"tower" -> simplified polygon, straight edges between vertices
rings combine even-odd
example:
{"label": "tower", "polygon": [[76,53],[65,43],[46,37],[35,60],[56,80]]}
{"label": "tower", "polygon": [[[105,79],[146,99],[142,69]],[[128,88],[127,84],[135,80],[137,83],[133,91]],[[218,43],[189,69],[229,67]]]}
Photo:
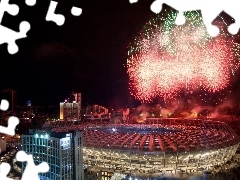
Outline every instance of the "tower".
{"label": "tower", "polygon": [[26,110],[27,114],[26,112],[27,119],[28,117],[29,119],[32,114],[32,105],[30,100],[28,100],[26,104]]}

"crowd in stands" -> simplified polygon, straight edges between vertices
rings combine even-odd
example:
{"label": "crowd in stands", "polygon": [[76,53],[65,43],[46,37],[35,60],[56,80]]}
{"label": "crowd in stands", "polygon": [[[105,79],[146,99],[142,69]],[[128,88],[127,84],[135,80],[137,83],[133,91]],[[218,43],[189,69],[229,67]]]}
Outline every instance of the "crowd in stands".
{"label": "crowd in stands", "polygon": [[[123,148],[127,145],[128,148],[146,150],[151,151],[155,150],[166,151],[187,151],[205,149],[209,150],[222,148],[236,144],[238,140],[236,135],[234,131],[226,124],[219,120],[210,121],[196,120],[170,119],[162,119],[158,120],[158,124],[150,124],[150,122],[157,123],[151,119],[145,122],[145,124],[117,124],[111,124],[85,123],[73,121],[58,121],[44,124],[43,128],[51,128],[52,131],[59,132],[67,132],[73,130],[75,131],[80,130],[84,131],[85,139],[85,145],[87,146],[96,141],[92,139],[99,139],[99,145],[102,148],[108,144],[112,144],[112,146],[119,146],[119,148]],[[95,131],[95,129],[87,129],[90,127],[94,127],[101,126],[103,125],[111,127],[134,127],[138,128],[149,127],[173,129],[178,131],[170,133],[166,132],[152,133],[143,134],[135,133],[130,133],[126,141],[125,133],[118,131],[113,134],[109,133],[105,131]],[[114,143],[110,142],[114,139]],[[141,143],[137,146],[136,143]],[[233,125],[233,120],[231,122]]]}

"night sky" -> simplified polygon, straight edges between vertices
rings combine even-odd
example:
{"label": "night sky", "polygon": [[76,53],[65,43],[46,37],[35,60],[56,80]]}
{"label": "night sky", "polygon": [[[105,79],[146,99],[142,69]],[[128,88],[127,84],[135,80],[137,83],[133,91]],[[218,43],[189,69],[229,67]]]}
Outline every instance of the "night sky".
{"label": "night sky", "polygon": [[[64,14],[66,19],[64,26],[59,26],[52,22],[47,22],[45,19],[50,0],[38,0],[36,5],[32,7],[27,6],[23,0],[10,0],[10,2],[20,6],[20,12],[16,17],[5,14],[3,18],[2,25],[17,31],[20,22],[24,20],[30,22],[31,28],[27,35],[28,37],[17,41],[19,48],[19,52],[14,55],[8,54],[6,44],[0,46],[1,59],[0,68],[1,81],[0,82],[0,88],[11,88],[18,92],[18,104],[23,105],[27,100],[31,100],[33,105],[58,105],[72,90],[82,92],[83,105],[95,103],[107,106],[123,106],[127,104],[130,96],[128,88],[128,81],[126,71],[123,65],[126,61],[127,57],[127,47],[131,41],[142,28],[145,23],[154,15],[150,10],[150,6],[153,0],[141,0],[137,3],[131,5],[128,0],[58,0],[59,3],[56,9],[56,13]],[[81,16],[76,17],[71,15],[70,11],[72,6],[80,7],[83,11]]]}

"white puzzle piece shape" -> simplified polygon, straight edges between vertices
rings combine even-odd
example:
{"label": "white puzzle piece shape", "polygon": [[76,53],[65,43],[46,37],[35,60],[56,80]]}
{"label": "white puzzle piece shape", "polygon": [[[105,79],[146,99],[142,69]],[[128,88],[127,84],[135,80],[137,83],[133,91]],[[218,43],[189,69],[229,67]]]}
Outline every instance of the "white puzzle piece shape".
{"label": "white puzzle piece shape", "polygon": [[[214,37],[218,35],[220,30],[217,26],[213,25],[212,24],[213,21],[223,10],[233,18],[235,19],[235,23],[231,24],[228,28],[229,33],[233,35],[237,34],[239,30],[240,26],[240,1],[236,0],[228,0],[230,1],[222,0],[215,1],[201,0],[155,0],[151,5],[150,9],[155,13],[159,13],[162,9],[162,7],[163,3],[164,3],[179,11],[179,13],[176,19],[176,23],[177,25],[181,25],[185,23],[185,18],[182,12],[189,11],[201,10],[203,18],[203,21],[206,27],[209,34]],[[131,2],[129,3],[134,3],[138,1],[136,0],[128,0]]]}
{"label": "white puzzle piece shape", "polygon": [[13,30],[1,25],[2,19],[5,12],[7,12],[11,15],[13,16],[17,15],[19,11],[19,7],[17,5],[13,4],[9,4],[9,0],[2,0],[0,4],[0,44],[8,43],[8,52],[11,54],[16,54],[14,53],[18,52],[18,46],[17,46],[15,41],[26,37],[26,33],[30,30],[30,24],[27,22],[21,22],[20,25],[19,32],[17,32],[13,31]]}
{"label": "white puzzle piece shape", "polygon": [[8,163],[2,162],[0,165],[0,180],[14,180],[12,178],[8,178],[7,175],[9,174],[11,167]]}
{"label": "white puzzle piece shape", "polygon": [[49,7],[46,17],[46,21],[51,21],[55,22],[58,26],[62,26],[63,25],[65,21],[65,17],[63,15],[59,14],[55,14],[55,10],[57,6],[58,2],[54,1],[51,1]]}
{"label": "white puzzle piece shape", "polygon": [[49,171],[49,166],[46,162],[42,162],[38,165],[35,165],[33,158],[34,157],[30,154],[28,154],[23,151],[19,151],[16,156],[17,161],[23,162],[27,162],[26,168],[25,168],[23,173],[22,178],[21,180],[40,180],[38,174],[40,173],[44,173]]}
{"label": "white puzzle piece shape", "polygon": [[7,100],[3,99],[2,98],[0,106],[0,110],[5,111],[9,108],[9,102]]}

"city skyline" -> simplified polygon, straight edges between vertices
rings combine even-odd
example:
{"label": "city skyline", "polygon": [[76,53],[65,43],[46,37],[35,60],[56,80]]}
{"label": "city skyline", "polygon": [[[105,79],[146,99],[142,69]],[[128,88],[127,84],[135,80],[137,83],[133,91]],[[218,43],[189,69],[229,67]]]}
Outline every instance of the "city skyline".
{"label": "city skyline", "polygon": [[[1,45],[0,50],[2,57],[2,61],[0,67],[1,81],[0,89],[12,88],[18,93],[18,104],[23,104],[29,100],[36,105],[49,104],[58,105],[72,90],[77,91],[82,93],[83,104],[90,103],[88,104],[96,103],[108,106],[123,106],[128,104],[130,94],[128,88],[128,78],[126,70],[123,64],[126,64],[127,58],[127,49],[128,45],[149,19],[156,15],[150,11],[151,0],[140,1],[135,4],[130,4],[128,0],[124,1],[114,1],[106,0],[99,2],[90,1],[84,2],[59,2],[55,13],[60,13],[66,15],[66,20],[64,26],[58,26],[52,22],[47,22],[45,18],[49,2],[42,2],[38,1],[34,7],[27,7],[24,2],[12,1],[22,7],[19,15],[15,17],[6,14],[3,19],[3,25],[10,27],[17,31],[19,23],[23,20],[28,20],[32,26],[27,38],[18,40],[19,52],[15,55],[8,55],[6,45]],[[74,5],[83,9],[82,15],[76,18],[70,14],[70,9]],[[227,15],[225,19],[230,19]]]}

